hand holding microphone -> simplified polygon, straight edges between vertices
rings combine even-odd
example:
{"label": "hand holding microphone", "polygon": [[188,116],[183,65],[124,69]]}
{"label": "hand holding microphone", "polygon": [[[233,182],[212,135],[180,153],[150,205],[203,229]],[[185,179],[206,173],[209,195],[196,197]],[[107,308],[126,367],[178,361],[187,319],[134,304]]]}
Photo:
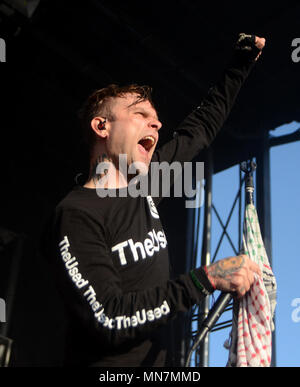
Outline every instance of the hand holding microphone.
{"label": "hand holding microphone", "polygon": [[263,276],[258,265],[247,257],[248,256],[243,254],[238,256],[223,259],[207,267],[207,274],[210,281],[215,288],[224,292],[234,293],[239,298],[243,297],[250,289],[255,280],[255,273],[260,276]]}

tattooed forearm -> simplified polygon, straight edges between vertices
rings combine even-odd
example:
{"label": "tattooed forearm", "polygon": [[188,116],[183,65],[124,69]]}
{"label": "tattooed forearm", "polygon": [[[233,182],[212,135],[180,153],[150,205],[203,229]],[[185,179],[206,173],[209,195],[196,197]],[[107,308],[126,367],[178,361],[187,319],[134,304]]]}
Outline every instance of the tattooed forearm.
{"label": "tattooed forearm", "polygon": [[245,261],[245,260],[244,256],[237,256],[221,260],[212,265],[208,267],[208,271],[209,273],[212,277],[227,278],[231,277],[232,275],[244,265]]}

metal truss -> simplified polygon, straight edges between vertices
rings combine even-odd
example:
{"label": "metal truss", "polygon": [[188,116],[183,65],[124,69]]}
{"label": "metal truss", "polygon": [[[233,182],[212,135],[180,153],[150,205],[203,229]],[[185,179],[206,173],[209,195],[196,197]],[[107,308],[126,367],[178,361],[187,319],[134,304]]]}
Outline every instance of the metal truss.
{"label": "metal truss", "polygon": [[[244,201],[243,196],[243,186],[246,178],[242,176],[241,166],[239,173],[239,188],[232,205],[231,209],[227,218],[224,223],[212,200],[213,194],[212,190],[213,170],[213,155],[211,149],[207,155],[205,166],[205,203],[203,220],[204,224],[202,236],[202,253],[198,254],[199,241],[200,237],[200,222],[201,210],[199,207],[193,218],[195,234],[193,242],[193,258],[192,263],[194,268],[201,265],[208,265],[214,262],[224,239],[226,237],[235,255],[239,254],[242,238],[243,210]],[[257,165],[256,180],[256,205],[260,221],[261,230],[266,250],[271,264],[272,264],[271,232],[270,167],[270,151],[271,147],[285,144],[297,141],[300,141],[300,128],[293,133],[279,137],[270,136],[267,131],[263,134],[255,156]],[[192,309],[190,340],[193,344],[200,328],[210,309],[210,298],[206,297],[204,301]],[[191,365],[198,367],[205,367],[209,366],[209,334],[207,334],[198,347],[191,359]],[[212,217],[214,213],[222,229],[222,233],[217,244],[216,250],[212,256],[211,251]],[[238,246],[235,246],[229,233],[228,228],[234,212],[238,205]],[[211,330],[210,333],[226,329],[232,327],[232,319],[216,323]],[[273,339],[272,366],[276,366],[276,353],[275,336],[273,333]],[[232,302],[224,309],[224,313],[232,311]]]}
{"label": "metal truss", "polygon": [[[206,169],[205,174],[206,178],[205,197],[204,220],[203,239],[201,260],[198,255],[198,242],[194,252],[194,267],[202,265],[209,265],[215,261],[225,237],[232,248],[234,255],[238,255],[242,239],[242,200],[243,185],[245,180],[242,176],[241,169],[239,178],[240,182],[238,191],[235,197],[227,219],[223,222],[221,217],[215,205],[212,200],[212,195],[213,161],[211,153],[206,163]],[[192,311],[191,322],[192,329],[191,330],[192,341],[194,341],[199,329],[202,323],[207,316],[210,308],[210,297],[208,297],[199,305],[195,306]],[[208,366],[209,354],[209,336],[208,334],[195,352],[193,362],[195,366]],[[211,249],[212,215],[214,213],[222,229],[222,232],[213,255],[210,254]],[[239,228],[238,239],[238,246],[235,246],[229,233],[228,228],[234,212],[238,205]],[[212,332],[230,328],[232,324],[232,319],[216,323],[211,331]],[[200,207],[195,215],[197,232],[199,238],[200,212]],[[224,309],[224,313],[232,311],[232,302]]]}

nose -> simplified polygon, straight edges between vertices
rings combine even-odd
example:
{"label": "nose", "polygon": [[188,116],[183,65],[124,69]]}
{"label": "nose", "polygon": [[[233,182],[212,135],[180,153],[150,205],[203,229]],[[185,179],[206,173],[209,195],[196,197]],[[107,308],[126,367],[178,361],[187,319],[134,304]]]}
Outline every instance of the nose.
{"label": "nose", "polygon": [[162,127],[162,123],[157,119],[156,118],[152,119],[149,123],[149,124],[151,128],[157,130],[155,131],[160,131],[158,130]]}

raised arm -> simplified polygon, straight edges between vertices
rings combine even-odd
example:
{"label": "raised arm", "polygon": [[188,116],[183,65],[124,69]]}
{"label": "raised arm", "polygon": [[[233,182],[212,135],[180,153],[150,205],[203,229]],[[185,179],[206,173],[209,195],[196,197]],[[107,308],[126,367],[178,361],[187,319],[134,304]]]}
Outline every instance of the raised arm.
{"label": "raised arm", "polygon": [[169,142],[157,150],[153,157],[153,161],[161,162],[166,161],[170,163],[174,161],[190,161],[202,150],[208,147],[212,142],[224,124],[235,102],[237,96],[251,69],[260,56],[265,45],[265,39],[249,35],[241,34],[235,48],[233,58],[231,63],[224,73],[222,78],[215,86],[211,88],[207,96],[195,110],[186,117],[176,130],[176,136]]}

